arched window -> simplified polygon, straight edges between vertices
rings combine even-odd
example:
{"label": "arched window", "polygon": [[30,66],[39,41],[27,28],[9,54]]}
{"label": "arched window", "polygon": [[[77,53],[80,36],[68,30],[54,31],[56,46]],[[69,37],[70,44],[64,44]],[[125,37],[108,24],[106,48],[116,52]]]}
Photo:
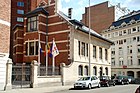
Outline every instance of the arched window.
{"label": "arched window", "polygon": [[78,70],[79,75],[82,76],[83,76],[83,66],[81,65],[79,65]]}
{"label": "arched window", "polygon": [[104,75],[103,74],[102,67],[100,67],[100,76]]}
{"label": "arched window", "polygon": [[105,70],[107,76],[108,74],[108,68],[106,66]]}
{"label": "arched window", "polygon": [[93,75],[97,75],[97,67],[95,65],[93,68]]}
{"label": "arched window", "polygon": [[84,71],[84,75],[88,75],[88,66],[85,66]]}

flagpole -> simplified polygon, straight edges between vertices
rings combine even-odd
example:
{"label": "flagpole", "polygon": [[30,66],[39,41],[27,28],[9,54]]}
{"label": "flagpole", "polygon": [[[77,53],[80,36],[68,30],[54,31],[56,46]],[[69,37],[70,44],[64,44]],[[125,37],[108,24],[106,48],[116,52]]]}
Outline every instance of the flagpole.
{"label": "flagpole", "polygon": [[[52,55],[52,75],[55,75],[55,57],[56,56]],[[53,37],[53,41],[52,48],[54,45],[54,39]]]}
{"label": "flagpole", "polygon": [[46,77],[48,73],[48,40],[46,36],[46,47],[45,45],[46,51]]}
{"label": "flagpole", "polygon": [[39,44],[38,49],[38,75],[40,75],[40,45],[41,47],[40,42],[40,34],[39,32],[39,35],[38,46]]}
{"label": "flagpole", "polygon": [[90,48],[91,40],[90,33],[91,35],[90,30],[90,0],[89,1],[89,18],[88,16],[89,20],[88,22],[89,22],[89,76],[91,76],[91,62],[90,58],[91,54],[90,53],[91,53]]}

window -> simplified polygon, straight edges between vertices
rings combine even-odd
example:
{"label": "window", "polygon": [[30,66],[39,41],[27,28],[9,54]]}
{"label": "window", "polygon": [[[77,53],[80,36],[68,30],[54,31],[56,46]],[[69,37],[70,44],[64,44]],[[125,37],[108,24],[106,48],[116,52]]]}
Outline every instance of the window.
{"label": "window", "polygon": [[86,43],[82,42],[81,52],[82,53],[80,54],[85,56],[85,44]]}
{"label": "window", "polygon": [[127,46],[127,53],[130,54],[132,53],[132,44],[131,46]]}
{"label": "window", "polygon": [[123,51],[122,47],[119,47],[119,55],[123,55]]}
{"label": "window", "polygon": [[123,34],[126,34],[126,30],[123,30]]}
{"label": "window", "polygon": [[137,42],[139,42],[140,40],[140,36],[137,37]]}
{"label": "window", "polygon": [[33,41],[35,42],[27,42],[26,45],[26,55],[38,55],[38,41]]}
{"label": "window", "polygon": [[105,58],[107,61],[108,54],[107,49],[105,49]]}
{"label": "window", "polygon": [[83,76],[83,66],[80,65],[78,68],[79,70],[79,75],[82,76]]}
{"label": "window", "polygon": [[89,76],[88,75],[88,66],[85,66],[84,71],[85,75]]}
{"label": "window", "polygon": [[119,60],[119,66],[122,66],[123,64],[123,60]]}
{"label": "window", "polygon": [[137,45],[138,53],[140,53],[140,45]]}
{"label": "window", "polygon": [[138,65],[140,65],[140,59],[138,59]]}
{"label": "window", "polygon": [[17,2],[17,6],[24,7],[24,2]]}
{"label": "window", "polygon": [[102,59],[102,48],[99,48],[99,58]]}
{"label": "window", "polygon": [[37,31],[38,27],[38,23],[37,16],[32,17],[28,18],[28,30],[26,31]]}
{"label": "window", "polygon": [[111,51],[112,56],[115,55],[115,48],[112,48]]}
{"label": "window", "polygon": [[131,29],[128,29],[128,34],[131,34]]}
{"label": "window", "polygon": [[96,46],[93,46],[93,57],[96,58]]}
{"label": "window", "polygon": [[136,30],[136,28],[133,28],[133,32],[137,31]]}
{"label": "window", "polygon": [[24,10],[19,10],[18,8],[17,13],[18,14],[24,14]]}
{"label": "window", "polygon": [[140,27],[138,25],[137,30],[139,33],[140,31]]}
{"label": "window", "polygon": [[88,58],[88,44],[86,44],[86,55]]}
{"label": "window", "polygon": [[111,58],[111,65],[114,66],[115,66],[115,58]]}
{"label": "window", "polygon": [[119,36],[122,36],[122,31],[120,31],[119,34]]}
{"label": "window", "polygon": [[78,41],[78,53],[80,56],[80,41]]}
{"label": "window", "polygon": [[94,66],[93,69],[93,75],[97,75],[97,67]]}
{"label": "window", "polygon": [[17,17],[17,22],[23,22],[24,21],[22,17]]}
{"label": "window", "polygon": [[130,65],[128,66],[133,65],[132,58],[132,56],[131,56],[129,57],[128,58],[128,63],[126,64]]}
{"label": "window", "polygon": [[106,66],[105,70],[107,76],[108,74],[108,68]]}

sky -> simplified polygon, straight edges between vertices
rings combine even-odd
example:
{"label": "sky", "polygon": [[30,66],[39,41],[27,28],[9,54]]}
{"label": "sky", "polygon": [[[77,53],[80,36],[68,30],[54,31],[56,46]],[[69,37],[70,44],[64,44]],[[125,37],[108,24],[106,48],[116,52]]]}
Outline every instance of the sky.
{"label": "sky", "polygon": [[[74,19],[81,20],[82,18],[82,13],[83,15],[85,11],[85,7],[88,7],[89,5],[89,1],[90,1],[90,5],[94,5],[107,1],[107,0],[60,0],[59,3],[59,10],[63,12],[67,15],[68,13],[68,8],[73,8],[72,13],[72,18]],[[111,5],[118,5],[116,4],[120,3],[121,7],[125,7],[131,11],[136,10],[140,10],[140,0],[108,0],[109,1]]]}

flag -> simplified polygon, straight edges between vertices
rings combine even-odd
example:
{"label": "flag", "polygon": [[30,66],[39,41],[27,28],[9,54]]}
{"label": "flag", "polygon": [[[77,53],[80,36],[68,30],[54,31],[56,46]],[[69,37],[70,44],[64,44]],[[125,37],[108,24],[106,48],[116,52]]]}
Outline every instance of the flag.
{"label": "flag", "polygon": [[59,52],[56,45],[54,40],[53,39],[52,46],[51,53],[53,56],[54,57],[58,55],[59,53]]}
{"label": "flag", "polygon": [[46,56],[46,51],[48,53],[49,57],[52,57],[51,50],[49,43],[48,42],[46,46],[45,44],[45,49],[44,56]]}
{"label": "flag", "polygon": [[39,54],[43,53],[42,52],[41,43],[39,43]]}

